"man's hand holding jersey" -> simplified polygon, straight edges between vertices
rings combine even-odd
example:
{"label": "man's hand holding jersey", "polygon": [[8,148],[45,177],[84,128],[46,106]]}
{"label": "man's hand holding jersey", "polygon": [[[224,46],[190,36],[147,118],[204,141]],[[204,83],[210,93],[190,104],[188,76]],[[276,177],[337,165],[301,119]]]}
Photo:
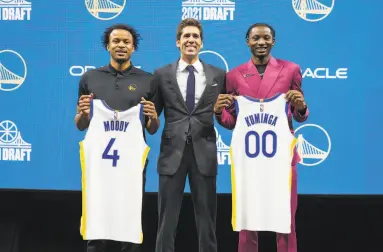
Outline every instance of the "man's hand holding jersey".
{"label": "man's hand holding jersey", "polygon": [[[150,134],[154,134],[157,130],[153,130],[156,128],[158,129],[160,123],[158,117],[155,107],[154,103],[150,101],[149,101],[142,97],[141,100],[141,104],[143,104],[143,111],[144,115],[148,117],[149,120],[148,121],[146,127],[148,131]],[[152,126],[157,126],[158,123],[158,127],[154,127]]]}

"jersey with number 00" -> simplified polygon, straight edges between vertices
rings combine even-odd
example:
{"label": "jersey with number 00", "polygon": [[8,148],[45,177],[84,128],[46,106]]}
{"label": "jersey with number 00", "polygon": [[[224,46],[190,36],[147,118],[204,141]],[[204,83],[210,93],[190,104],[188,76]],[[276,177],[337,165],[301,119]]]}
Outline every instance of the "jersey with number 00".
{"label": "jersey with number 00", "polygon": [[143,115],[141,103],[125,111],[115,111],[110,108],[102,100],[92,100],[90,113],[91,119],[85,138],[80,144],[80,150],[82,174],[82,193],[83,197],[81,225],[80,232],[84,240],[104,239],[141,244],[143,239],[141,217],[143,185],[143,171],[149,148],[144,140],[142,123]]}
{"label": "jersey with number 00", "polygon": [[239,95],[235,102],[237,115],[236,124],[232,134],[231,147],[231,156],[232,204],[232,225],[234,231],[248,230],[253,231],[269,231],[281,233],[290,233],[291,219],[290,207],[291,183],[291,164],[293,156],[293,150],[295,139],[289,128],[288,117],[288,105],[283,94],[278,94],[272,98],[261,100]]}

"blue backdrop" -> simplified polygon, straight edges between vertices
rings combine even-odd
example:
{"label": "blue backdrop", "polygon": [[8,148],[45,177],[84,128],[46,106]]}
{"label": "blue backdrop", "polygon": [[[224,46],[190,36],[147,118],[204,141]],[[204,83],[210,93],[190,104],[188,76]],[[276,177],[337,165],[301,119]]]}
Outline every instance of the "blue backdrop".
{"label": "blue backdrop", "polygon": [[[297,146],[303,159],[298,168],[298,191],[302,194],[383,194],[383,159],[381,144],[383,140],[383,114],[380,110],[382,87],[378,79],[379,60],[383,56],[378,38],[380,18],[383,0],[369,0],[368,4],[357,1],[323,0],[244,0],[240,1],[210,0],[169,1],[149,0],[73,0],[47,1],[0,0],[0,23],[1,28],[0,59],[0,188],[71,190],[81,190],[81,183],[78,144],[85,134],[77,130],[74,123],[79,78],[86,70],[108,64],[109,55],[101,46],[101,35],[105,28],[115,23],[127,23],[136,27],[143,37],[139,50],[134,53],[133,63],[149,72],[176,59],[179,55],[175,42],[176,27],[182,18],[193,17],[201,20],[205,33],[204,45],[200,57],[207,62],[229,70],[248,60],[250,55],[244,39],[247,28],[254,22],[268,22],[276,29],[276,44],[272,52],[275,57],[293,61],[300,65],[303,73],[303,87],[311,115],[304,124],[294,123],[299,141]],[[230,170],[228,155],[231,133],[216,124],[219,166],[218,193],[230,193]],[[158,186],[156,168],[161,130],[155,135],[147,138],[151,148],[147,173],[147,191],[156,193]]]}

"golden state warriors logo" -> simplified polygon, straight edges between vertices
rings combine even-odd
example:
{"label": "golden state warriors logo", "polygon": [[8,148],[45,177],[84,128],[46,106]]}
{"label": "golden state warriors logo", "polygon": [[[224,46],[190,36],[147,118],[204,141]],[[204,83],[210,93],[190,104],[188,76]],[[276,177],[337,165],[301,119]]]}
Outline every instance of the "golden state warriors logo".
{"label": "golden state warriors logo", "polygon": [[15,123],[9,120],[5,120],[0,122],[0,161],[30,161],[31,157],[32,145],[23,140],[20,132],[17,127]]}
{"label": "golden state warriors logo", "polygon": [[227,73],[229,71],[229,67],[227,62],[225,58],[220,54],[217,52],[209,50],[205,50],[207,51],[201,51],[199,52],[199,56],[203,55],[205,56],[199,57],[204,60],[204,61],[222,68],[226,70]]}
{"label": "golden state warriors logo", "polygon": [[23,20],[31,20],[32,3],[24,0],[0,0],[0,20],[12,21]]}
{"label": "golden state warriors logo", "polygon": [[13,91],[19,88],[24,82],[26,78],[27,74],[27,66],[25,61],[22,56],[18,53],[12,50],[0,50],[0,91]]}
{"label": "golden state warriors logo", "polygon": [[332,11],[334,7],[335,1],[336,0],[292,0],[292,4],[293,8],[298,16],[304,20],[310,22],[315,22],[320,21],[327,17]]}
{"label": "golden state warriors logo", "polygon": [[126,4],[126,0],[85,0],[85,5],[89,13],[94,17],[100,20],[110,20],[115,18],[121,14],[121,13],[124,9]]}
{"label": "golden state warriors logo", "polygon": [[319,164],[326,160],[330,153],[331,149],[331,140],[329,135],[326,130],[322,127],[318,125],[314,124],[305,124],[295,129],[295,136],[298,140],[296,145],[297,151],[301,159],[300,164],[307,166],[314,166]]}
{"label": "golden state warriors logo", "polygon": [[130,84],[128,88],[130,91],[135,91],[137,87],[136,86],[135,84]]}

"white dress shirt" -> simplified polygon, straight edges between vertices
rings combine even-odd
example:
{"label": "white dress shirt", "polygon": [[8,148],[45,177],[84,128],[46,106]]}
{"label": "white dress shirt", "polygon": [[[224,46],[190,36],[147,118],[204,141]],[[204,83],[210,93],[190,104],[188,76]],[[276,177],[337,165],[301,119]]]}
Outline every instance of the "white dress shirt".
{"label": "white dress shirt", "polygon": [[[206,86],[206,77],[204,72],[202,63],[198,60],[192,64],[195,70],[194,69],[195,79],[195,107],[199,101]],[[184,101],[186,101],[187,81],[189,74],[188,70],[186,68],[189,64],[183,60],[181,59],[180,58],[178,65],[176,75],[177,81]]]}

